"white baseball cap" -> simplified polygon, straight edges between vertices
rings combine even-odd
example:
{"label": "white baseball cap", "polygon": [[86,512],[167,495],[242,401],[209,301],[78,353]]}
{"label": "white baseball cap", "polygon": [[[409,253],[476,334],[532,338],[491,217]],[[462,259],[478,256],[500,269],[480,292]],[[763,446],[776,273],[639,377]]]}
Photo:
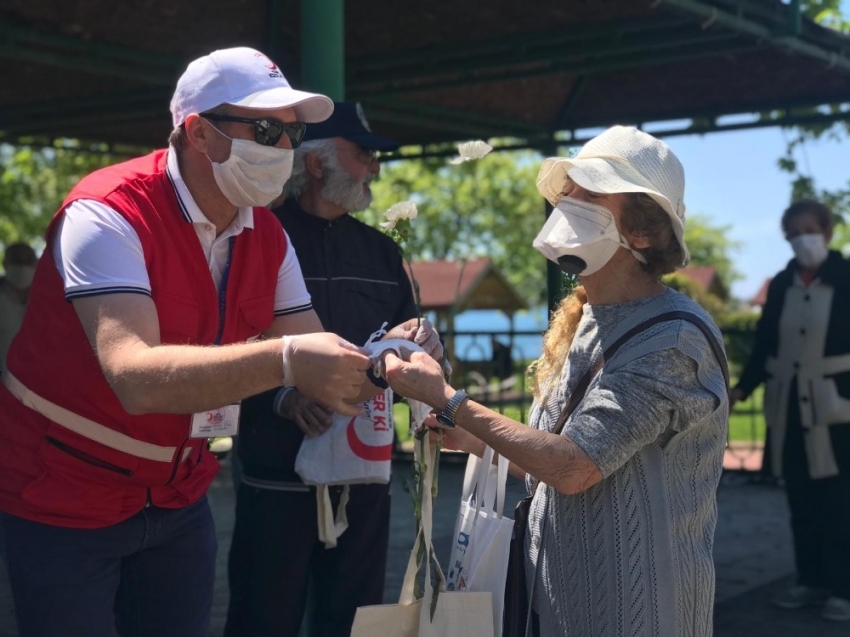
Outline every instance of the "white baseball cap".
{"label": "white baseball cap", "polygon": [[183,124],[190,113],[202,113],[222,104],[227,104],[256,109],[293,108],[298,122],[315,123],[326,120],[333,113],[333,101],[326,96],[293,89],[275,63],[259,51],[246,47],[217,50],[190,63],[177,83],[170,107],[175,128]]}
{"label": "white baseball cap", "polygon": [[690,258],[684,238],[685,216],[686,207],[683,200],[685,183],[684,170],[679,160],[665,143],[648,134],[633,127],[614,126],[587,142],[576,156],[571,158],[549,158],[543,161],[537,180],[538,192],[554,206],[562,197],[567,185],[568,178],[583,188],[593,192],[609,194],[624,193],[645,193],[657,202],[668,214],[676,237],[684,252],[686,265]]}

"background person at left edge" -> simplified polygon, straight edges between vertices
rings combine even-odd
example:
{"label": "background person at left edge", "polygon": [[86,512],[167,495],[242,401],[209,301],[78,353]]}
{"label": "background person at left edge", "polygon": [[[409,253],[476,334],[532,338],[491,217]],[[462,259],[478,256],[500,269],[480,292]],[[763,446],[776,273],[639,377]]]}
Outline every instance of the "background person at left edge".
{"label": "background person at left edge", "polygon": [[[293,468],[303,435],[320,435],[330,424],[331,413],[286,387],[281,392],[271,391],[244,401],[238,447],[243,473],[238,490],[236,521],[229,560],[230,602],[225,636],[246,637],[265,635],[295,636],[306,615],[312,634],[328,637],[349,635],[357,606],[382,603],[389,532],[390,497],[388,484],[352,484],[347,509],[349,526],[333,549],[326,549],[318,537],[315,488],[304,485]],[[417,309],[399,248],[389,237],[348,214],[366,209],[373,199],[369,184],[381,170],[374,151],[396,149],[397,143],[372,133],[358,104],[336,102],[333,116],[325,122],[308,126],[304,143],[296,151],[293,173],[274,209],[298,254],[312,303],[325,329],[361,345],[386,321],[391,326],[416,317]],[[335,513],[341,487],[330,487]],[[308,579],[312,580],[311,608],[306,611]]]}
{"label": "background person at left edge", "polygon": [[5,276],[0,279],[0,369],[4,369],[6,354],[12,339],[19,329],[23,321],[26,304],[38,258],[32,247],[25,243],[13,243],[6,247],[3,262]]}

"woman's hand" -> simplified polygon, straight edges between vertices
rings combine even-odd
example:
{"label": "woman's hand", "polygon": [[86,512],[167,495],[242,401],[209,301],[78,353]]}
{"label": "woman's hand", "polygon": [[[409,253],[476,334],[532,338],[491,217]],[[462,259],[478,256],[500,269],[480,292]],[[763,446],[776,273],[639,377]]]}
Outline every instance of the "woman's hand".
{"label": "woman's hand", "polygon": [[729,410],[731,411],[734,407],[736,403],[741,402],[745,400],[745,396],[744,391],[739,388],[734,388],[729,391]]}
{"label": "woman's hand", "polygon": [[483,453],[485,445],[482,441],[467,431],[459,427],[452,429],[448,429],[443,427],[432,412],[426,419],[424,424],[428,428],[432,443],[436,441],[442,431],[442,447],[445,449],[470,453],[480,457]]}
{"label": "woman's hand", "polygon": [[443,409],[454,392],[446,383],[439,363],[423,352],[412,352],[409,362],[402,360],[391,351],[387,351],[384,356],[384,364],[385,376],[393,391],[407,398],[417,400],[439,410]]}

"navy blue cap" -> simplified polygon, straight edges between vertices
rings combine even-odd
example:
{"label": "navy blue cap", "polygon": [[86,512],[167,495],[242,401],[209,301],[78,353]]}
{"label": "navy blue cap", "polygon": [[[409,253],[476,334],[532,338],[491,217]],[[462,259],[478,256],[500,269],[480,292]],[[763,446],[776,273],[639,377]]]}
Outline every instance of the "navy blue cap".
{"label": "navy blue cap", "polygon": [[336,137],[341,137],[367,149],[381,151],[389,151],[397,149],[400,144],[391,139],[373,134],[363,112],[362,106],[356,102],[334,102],[334,110],[330,118],[322,122],[313,124],[307,124],[304,141],[326,139]]}

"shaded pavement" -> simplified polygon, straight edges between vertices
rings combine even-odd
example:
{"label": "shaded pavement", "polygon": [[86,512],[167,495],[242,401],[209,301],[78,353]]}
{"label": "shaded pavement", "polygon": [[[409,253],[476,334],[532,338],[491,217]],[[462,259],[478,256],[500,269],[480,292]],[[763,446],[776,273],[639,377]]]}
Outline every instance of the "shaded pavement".
{"label": "shaded pavement", "polygon": [[[715,540],[715,559],[717,578],[717,601],[715,613],[715,635],[722,637],[850,637],[850,623],[834,623],[821,619],[816,607],[799,611],[783,611],[769,606],[769,598],[792,580],[793,562],[787,509],[783,490],[775,485],[758,484],[738,474],[727,472],[718,491],[719,518]],[[402,483],[410,474],[410,461],[398,460],[394,464],[393,502],[385,602],[392,603],[397,600],[414,533],[412,509],[409,497],[403,490]],[[226,573],[227,556],[234,519],[235,495],[230,482],[229,461],[225,460],[220,474],[210,489],[209,496],[216,520],[219,543],[215,596],[210,636],[221,637],[226,615],[228,592]],[[434,531],[435,546],[442,561],[447,560],[463,476],[464,463],[443,461],[440,472],[440,488],[435,508]],[[0,637],[16,637],[10,592],[4,570],[0,566]],[[506,512],[525,494],[521,483],[511,479],[506,500]]]}

